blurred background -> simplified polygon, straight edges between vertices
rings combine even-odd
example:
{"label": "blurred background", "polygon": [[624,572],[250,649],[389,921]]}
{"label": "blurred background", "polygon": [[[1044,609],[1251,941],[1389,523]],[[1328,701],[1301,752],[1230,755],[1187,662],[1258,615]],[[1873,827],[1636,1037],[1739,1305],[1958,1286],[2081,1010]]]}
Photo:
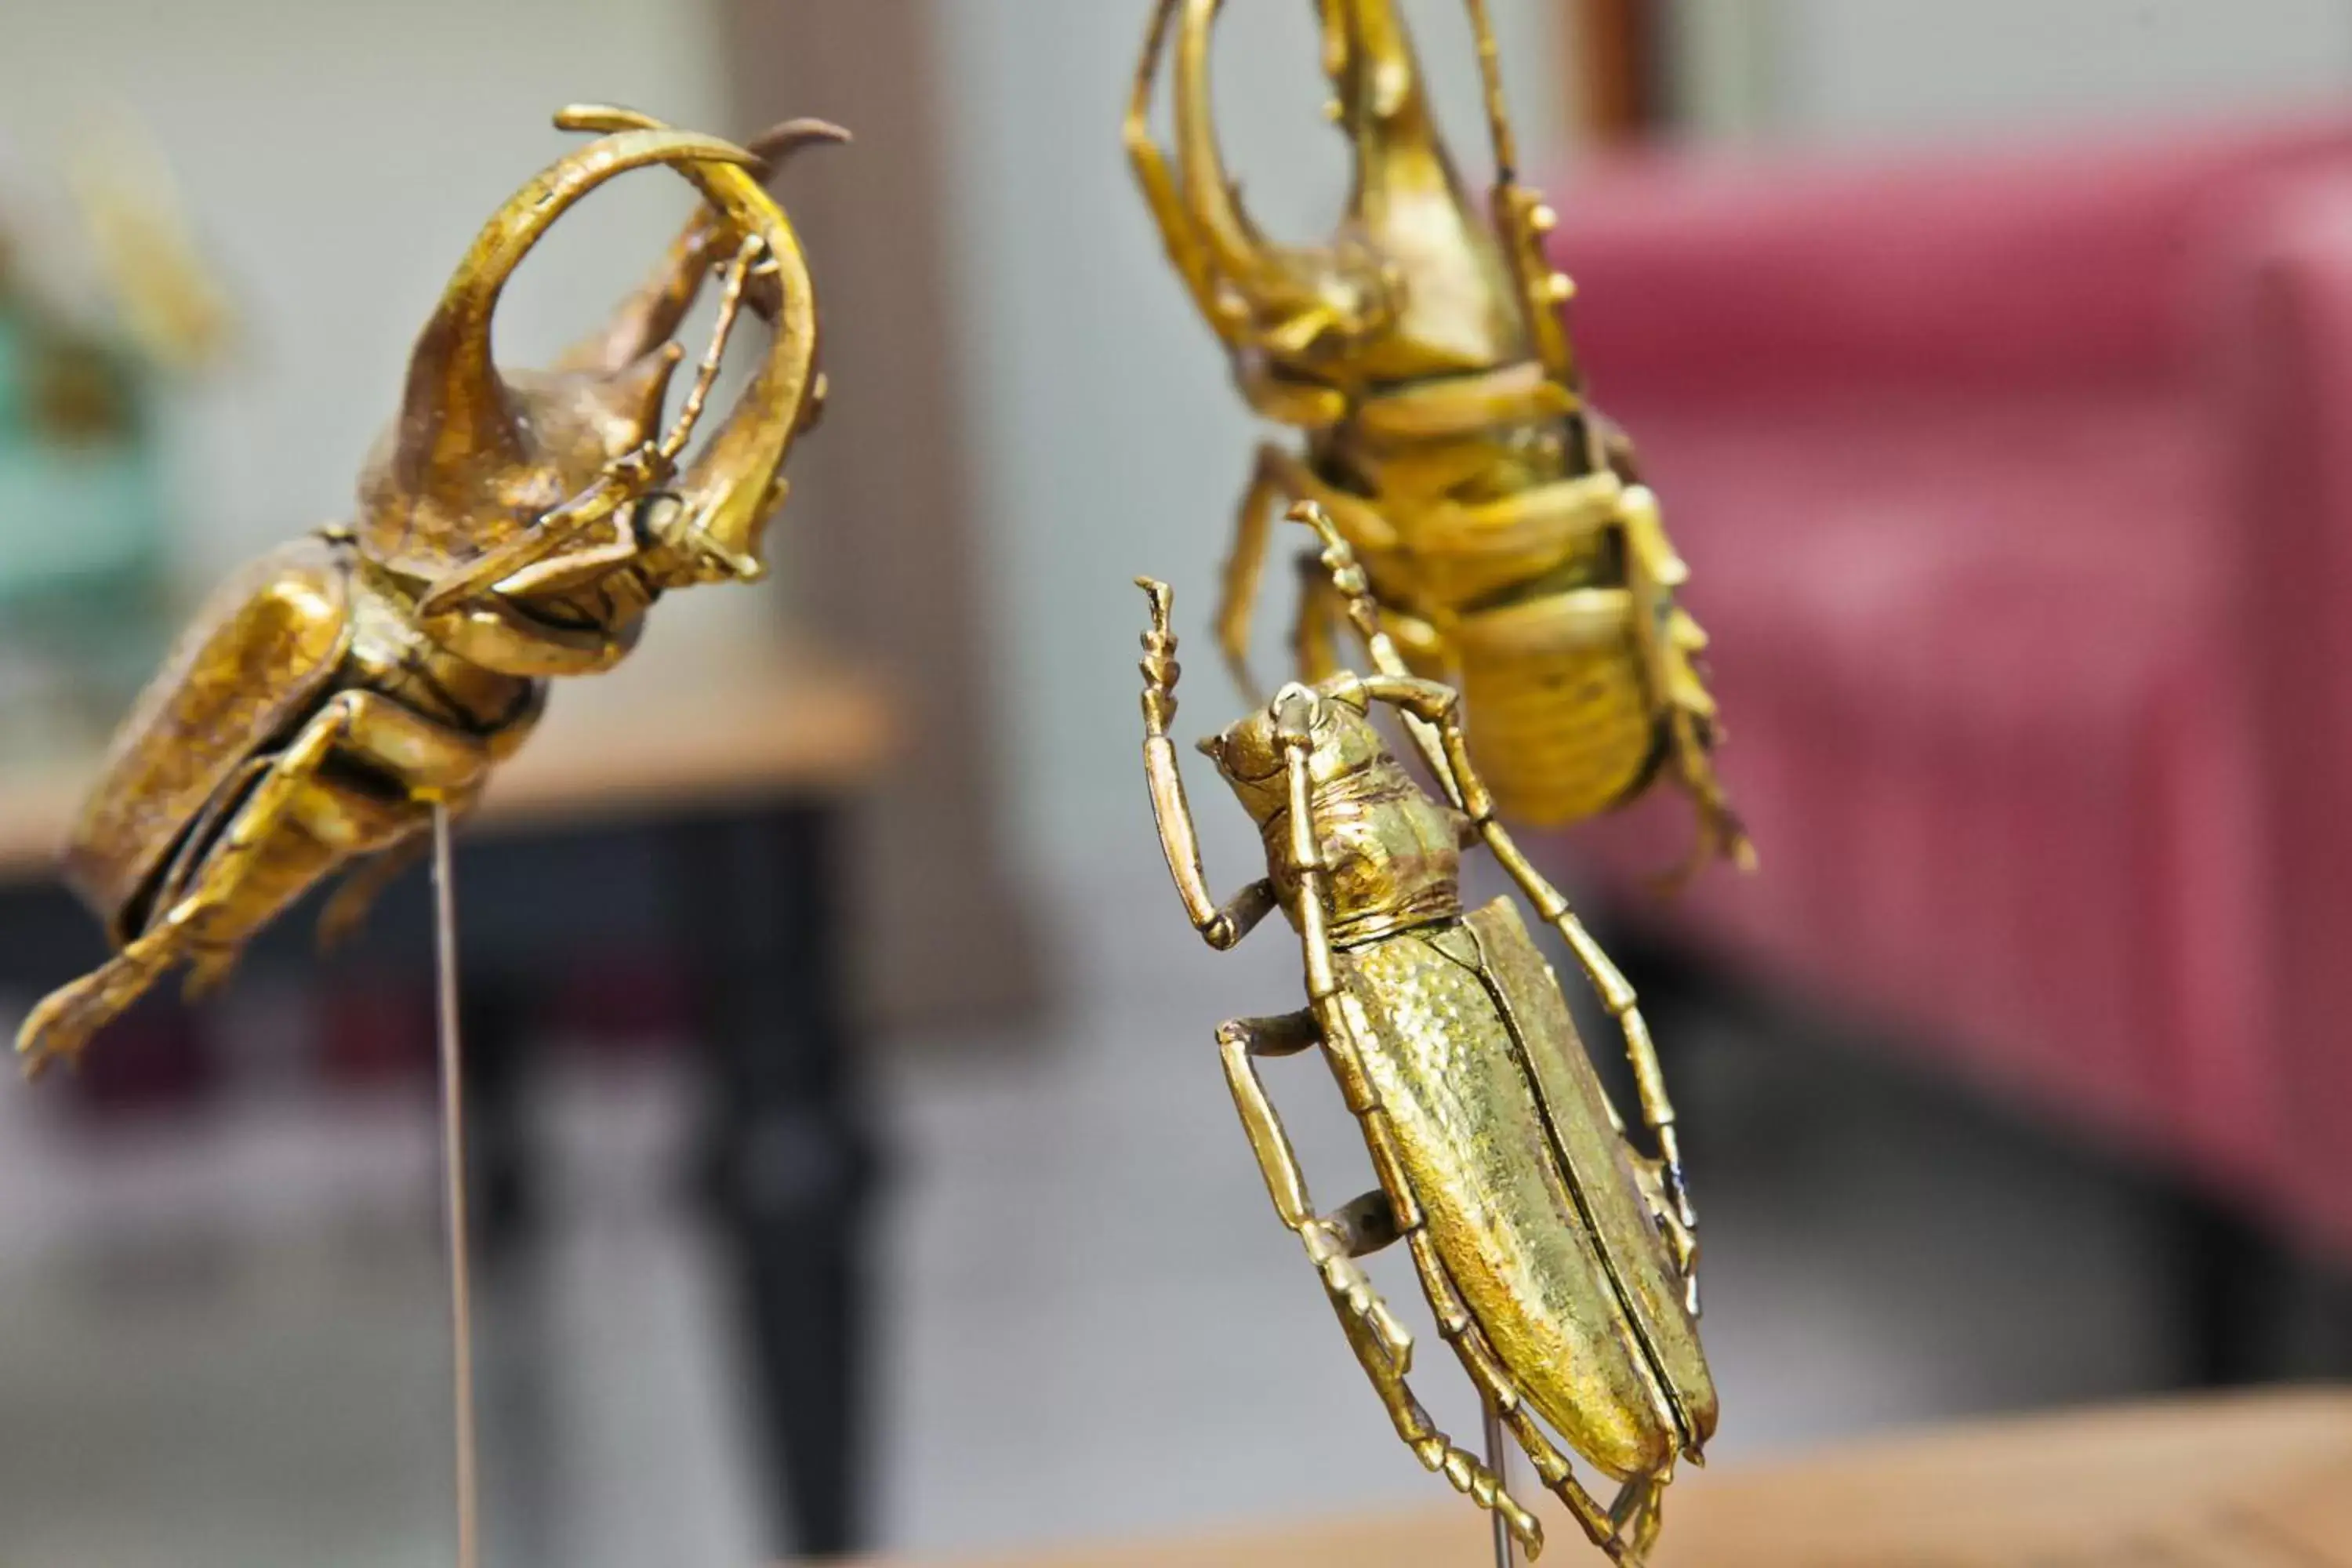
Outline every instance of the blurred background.
{"label": "blurred background", "polygon": [[[1160,861],[1136,765],[1135,573],[1171,580],[1193,667],[1179,728],[1205,733],[1239,708],[1206,648],[1205,614],[1255,431],[1157,244],[1117,140],[1145,0],[421,0],[398,7],[17,0],[0,29],[0,1006],[13,1017],[100,953],[95,925],[47,881],[47,853],[90,756],[192,597],[243,558],[342,511],[432,301],[477,225],[564,144],[547,115],[571,100],[621,100],[722,134],[818,113],[858,133],[782,179],[824,291],[833,408],[798,458],[772,584],[668,603],[627,667],[558,693],[545,779],[461,855],[478,1142],[489,1513],[499,1563],[736,1564],[793,1550],[960,1552],[1439,1500],[1391,1436],[1262,1191],[1210,1050],[1217,1019],[1296,1005],[1296,952],[1275,934],[1218,959],[1190,938]],[[1594,395],[1633,432],[1688,561],[1732,737],[1723,763],[1765,858],[1668,905],[1643,890],[1683,825],[1672,800],[1541,846],[1642,985],[1682,1101],[1705,1229],[1724,1461],[1966,1415],[2352,1370],[2351,979],[2352,656],[2336,606],[2352,580],[2352,473],[2337,457],[2352,374],[2352,8],[2319,0],[1495,0],[1521,139],[1555,188]],[[0,1561],[37,1564],[420,1564],[447,1560],[446,1394],[423,889],[406,886],[357,952],[315,962],[294,918],[215,1004],[142,1006],[71,1080],[0,1094]],[[1217,65],[1223,139],[1270,228],[1321,236],[1345,189],[1306,0],[1232,0]],[[688,210],[682,188],[640,174],[559,225],[500,317],[501,359],[535,364],[605,314]],[[1364,1160],[1333,1092],[1303,1065],[1276,1081],[1326,1198],[1357,1191]],[[1487,177],[1461,6],[1409,5],[1470,176]],[[1213,879],[1246,879],[1254,837],[1202,787]],[[1474,1398],[1433,1366],[1423,1391],[1444,1425],[1475,1430]],[[647,773],[670,723],[688,762]]]}

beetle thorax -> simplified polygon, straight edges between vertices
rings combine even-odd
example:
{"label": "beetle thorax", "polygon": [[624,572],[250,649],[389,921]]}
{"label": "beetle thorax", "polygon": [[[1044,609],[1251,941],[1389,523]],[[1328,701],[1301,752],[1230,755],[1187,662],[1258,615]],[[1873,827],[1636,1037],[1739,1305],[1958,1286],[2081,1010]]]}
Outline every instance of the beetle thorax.
{"label": "beetle thorax", "polygon": [[[1308,757],[1309,803],[1321,862],[1331,939],[1339,946],[1375,939],[1411,925],[1460,915],[1459,859],[1464,821],[1459,813],[1432,798],[1398,762],[1369,718],[1342,700],[1326,701],[1314,727]],[[1301,879],[1292,859],[1288,772],[1268,713],[1261,710],[1203,745],[1262,831],[1270,872],[1286,909],[1295,910]]]}

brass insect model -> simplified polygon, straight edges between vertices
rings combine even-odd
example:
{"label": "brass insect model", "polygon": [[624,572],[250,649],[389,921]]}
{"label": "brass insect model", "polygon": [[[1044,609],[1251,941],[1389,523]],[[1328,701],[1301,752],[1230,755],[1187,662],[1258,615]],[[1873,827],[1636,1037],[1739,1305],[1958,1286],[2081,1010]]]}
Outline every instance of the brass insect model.
{"label": "brass insect model", "polygon": [[[1661,1068],[1631,987],[1505,830],[1466,744],[1454,690],[1406,671],[1345,539],[1311,507],[1299,513],[1322,531],[1336,595],[1374,654],[1378,672],[1286,684],[1266,705],[1201,745],[1261,831],[1268,871],[1222,905],[1211,896],[1170,730],[1179,674],[1167,587],[1139,578],[1152,601],[1143,668],[1144,762],[1162,847],[1190,921],[1213,949],[1230,949],[1277,908],[1299,933],[1309,1005],[1288,1016],[1229,1021],[1216,1034],[1229,1087],[1282,1222],[1298,1236],[1398,1433],[1425,1465],[1499,1517],[1532,1556],[1542,1529],[1486,1466],[1436,1428],[1407,1384],[1412,1342],[1354,1259],[1402,1239],[1441,1328],[1472,1382],[1589,1537],[1618,1562],[1641,1563],[1658,1533],[1663,1493],[1681,1458],[1701,1459],[1718,1406],[1697,1333],[1695,1223]],[[1561,990],[1509,896],[1465,912],[1459,883],[1461,850],[1481,842],[1565,942],[1624,1038],[1654,1153],[1635,1149],[1585,1054]],[[1337,1209],[1319,1212],[1258,1070],[1260,1061],[1319,1049],[1365,1138],[1379,1186]],[[1377,707],[1395,709],[1451,800],[1427,795],[1399,763],[1371,718]],[[1622,1489],[1606,1508],[1577,1479],[1554,1434]]]}
{"label": "brass insect model", "polygon": [[[1311,499],[1325,507],[1362,561],[1385,628],[1413,669],[1461,689],[1473,749],[1504,814],[1531,826],[1571,823],[1624,803],[1665,772],[1693,798],[1701,835],[1685,873],[1720,853],[1748,865],[1753,853],[1714,771],[1717,710],[1696,659],[1706,638],[1674,595],[1686,577],[1623,437],[1588,404],[1560,310],[1572,289],[1543,255],[1555,214],[1519,179],[1493,30],[1485,0],[1470,0],[1498,177],[1482,218],[1444,144],[1396,0],[1316,0],[1333,117],[1351,146],[1355,175],[1345,220],[1326,246],[1273,243],[1245,209],[1215,134],[1211,47],[1224,0],[1159,0],[1125,123],[1126,148],[1172,262],[1227,353],[1251,409],[1303,435],[1301,446],[1261,445],[1243,502],[1216,616],[1220,647],[1246,688],[1253,612],[1275,515],[1286,502]],[[1298,674],[1317,680],[1337,667],[1338,605],[1309,552],[1294,638]],[[1172,79],[1173,148],[1162,149],[1150,121],[1162,66]]]}
{"label": "brass insect model", "polygon": [[[558,126],[598,134],[520,190],[478,233],[415,344],[397,419],[362,470],[355,518],[270,552],[215,592],[121,726],[73,830],[65,858],[66,879],[108,924],[115,956],[37,1005],[16,1043],[28,1073],[79,1053],[100,1028],[173,969],[186,966],[192,990],[221,979],[250,939],[310,887],[349,870],[322,913],[322,935],[346,931],[428,833],[436,804],[461,813],[533,729],[551,678],[608,670],[634,647],[648,607],[669,588],[761,576],[763,529],[786,492],[781,471],[793,440],[822,407],[815,300],[799,238],[762,181],[792,149],[845,134],[816,121],[782,125],[745,148],[620,109],[588,105],[562,111]],[[507,279],[563,212],[615,175],[656,164],[683,175],[703,199],[656,272],[602,328],[547,371],[502,373],[491,361],[492,318]],[[746,305],[770,325],[770,342],[731,411],[688,458],[726,346]],[[671,338],[714,272],[722,289],[712,340],[672,423],[661,425],[682,347]]]}

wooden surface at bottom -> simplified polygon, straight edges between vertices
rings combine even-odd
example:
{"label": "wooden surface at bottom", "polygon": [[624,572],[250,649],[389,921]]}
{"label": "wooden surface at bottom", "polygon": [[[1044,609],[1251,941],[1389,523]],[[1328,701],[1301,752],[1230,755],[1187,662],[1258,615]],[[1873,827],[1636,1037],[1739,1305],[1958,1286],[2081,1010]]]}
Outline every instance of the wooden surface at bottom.
{"label": "wooden surface at bottom", "polygon": [[[1684,1474],[1671,1492],[1666,1531],[1652,1568],[2352,1568],[2352,1393],[2315,1391],[2152,1406],[1977,1426],[1882,1440],[1788,1462]],[[1493,1561],[1484,1516],[1456,1499],[1454,1506],[1257,1534],[990,1559],[1006,1568],[1482,1568]],[[1601,1563],[1555,1509],[1546,1510],[1547,1564]],[[1400,1489],[1412,1484],[1410,1462],[1400,1466]]]}

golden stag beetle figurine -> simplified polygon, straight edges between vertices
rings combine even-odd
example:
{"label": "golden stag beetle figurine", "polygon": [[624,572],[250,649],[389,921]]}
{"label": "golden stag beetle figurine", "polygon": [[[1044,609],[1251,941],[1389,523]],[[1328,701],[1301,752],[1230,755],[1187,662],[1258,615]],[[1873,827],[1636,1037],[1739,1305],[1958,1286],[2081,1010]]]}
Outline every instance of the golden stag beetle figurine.
{"label": "golden stag beetle figurine", "polygon": [[[1179,673],[1166,586],[1139,579],[1153,601],[1143,666],[1146,773],[1165,855],[1191,921],[1213,948],[1230,949],[1277,907],[1300,935],[1309,1006],[1285,1016],[1229,1021],[1217,1033],[1227,1081],[1282,1221],[1303,1239],[1354,1350],[1402,1437],[1426,1466],[1498,1514],[1531,1554],[1541,1548],[1541,1528],[1484,1464],[1437,1430],[1406,1384],[1412,1342],[1353,1259],[1403,1238],[1442,1330],[1474,1384],[1588,1535],[1619,1562],[1641,1562],[1657,1533],[1663,1492],[1680,1458],[1698,1458],[1717,1423],[1717,1397],[1698,1340],[1694,1228],[1670,1103],[1633,993],[1556,891],[1515,847],[1468,753],[1453,689],[1405,673],[1346,543],[1326,519],[1319,521],[1339,596],[1383,668],[1283,686],[1269,704],[1202,745],[1261,830],[1268,872],[1221,906],[1210,895],[1170,729]],[[1481,841],[1565,941],[1623,1035],[1654,1157],[1633,1148],[1581,1047],[1560,988],[1507,896],[1465,914],[1458,884],[1460,849]],[[1318,1212],[1256,1062],[1319,1047],[1365,1137],[1379,1186],[1334,1211]],[[1454,804],[1432,799],[1400,764],[1370,719],[1375,703],[1399,709]],[[1553,1433],[1622,1488],[1606,1510],[1576,1480]]]}
{"label": "golden stag beetle figurine", "polygon": [[[793,121],[744,148],[613,107],[573,107],[556,117],[559,127],[601,133],[524,186],[480,231],[416,342],[397,420],[362,470],[356,518],[268,554],[216,592],[123,723],[73,831],[63,865],[68,881],[104,919],[119,951],[105,965],[43,1000],[22,1026],[17,1047],[28,1071],[77,1054],[96,1031],[175,967],[188,966],[192,990],[221,979],[247,942],[310,886],[351,869],[321,917],[322,936],[348,930],[427,833],[436,804],[463,812],[537,721],[549,677],[607,670],[632,649],[646,610],[667,588],[761,576],[765,521],[783,499],[786,453],[822,407],[814,298],[798,237],[761,180],[796,146],[845,134],[819,121]],[[490,358],[493,315],[506,280],[551,226],[579,199],[621,173],[659,163],[684,176],[704,199],[656,273],[608,322],[549,371],[500,373]],[[771,326],[769,348],[726,420],[685,460],[726,344],[746,303]],[[681,348],[670,339],[714,269],[724,287],[713,339],[672,425],[659,426]]]}
{"label": "golden stag beetle figurine", "polygon": [[[1303,432],[1304,447],[1260,447],[1225,573],[1217,634],[1245,689],[1252,613],[1274,514],[1286,500],[1315,500],[1328,510],[1362,561],[1385,628],[1415,670],[1459,687],[1475,752],[1504,813],[1536,826],[1576,821],[1629,800],[1667,767],[1696,803],[1702,836],[1688,869],[1720,853],[1748,865],[1753,853],[1713,771],[1717,708],[1694,661],[1706,637],[1673,596],[1685,576],[1622,436],[1587,405],[1559,311],[1571,289],[1542,254],[1555,216],[1516,176],[1517,159],[1485,0],[1470,0],[1498,171],[1487,220],[1476,213],[1440,136],[1395,0],[1317,0],[1334,116],[1353,148],[1355,182],[1345,222],[1327,247],[1271,244],[1245,212],[1212,123],[1211,44],[1224,0],[1159,0],[1126,122],[1126,146],[1173,263],[1229,354],[1241,392],[1258,415]],[[1300,676],[1315,680],[1334,668],[1337,605],[1308,555],[1295,640]],[[1150,100],[1172,40],[1174,152],[1162,152],[1150,124]]]}

